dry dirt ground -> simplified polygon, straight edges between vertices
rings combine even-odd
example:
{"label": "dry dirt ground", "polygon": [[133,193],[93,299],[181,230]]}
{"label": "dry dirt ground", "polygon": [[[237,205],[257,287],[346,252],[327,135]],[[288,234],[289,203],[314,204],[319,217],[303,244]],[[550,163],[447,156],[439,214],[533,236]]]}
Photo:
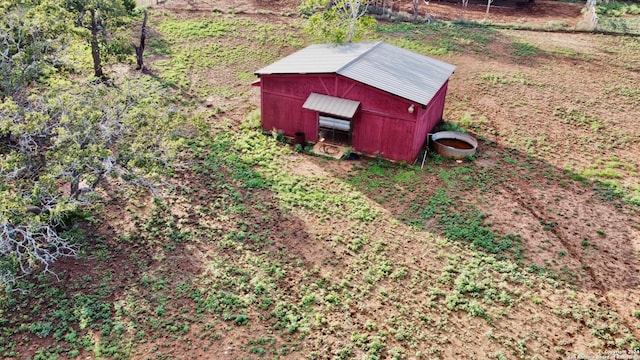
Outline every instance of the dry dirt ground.
{"label": "dry dirt ground", "polygon": [[[516,173],[521,171],[523,176],[511,176],[498,191],[487,193],[470,192],[461,196],[487,214],[494,230],[502,234],[520,234],[530,263],[549,267],[568,275],[577,289],[575,295],[586,304],[593,302],[615,313],[636,339],[640,338],[637,319],[630,310],[640,307],[640,266],[637,259],[640,248],[640,232],[637,213],[610,202],[603,202],[598,195],[578,183],[566,183],[551,179],[566,168],[577,170],[588,168],[598,161],[609,158],[624,159],[633,170],[625,174],[632,177],[640,166],[637,142],[640,133],[637,126],[638,106],[636,99],[621,102],[621,108],[609,113],[608,105],[598,104],[598,96],[607,80],[598,76],[598,66],[606,66],[607,60],[629,55],[607,53],[606,40],[590,35],[503,31],[500,36],[536,46],[538,51],[549,55],[531,59],[509,55],[514,51],[503,43],[491,44],[493,53],[478,61],[479,56],[460,54],[444,58],[459,67],[450,84],[450,99],[445,118],[458,119],[468,114],[481,123],[476,125],[483,136],[481,155],[475,166],[483,168],[500,168]],[[590,341],[583,328],[533,313],[515,309],[496,327],[515,336],[526,329],[541,336],[528,345],[545,358],[558,357],[551,348],[587,349]],[[576,102],[595,103],[592,115],[607,122],[607,127],[623,123],[636,146],[603,148],[587,129],[581,129],[550,115],[559,108]],[[489,18],[491,22],[529,25],[543,27],[553,22],[561,22],[572,28],[582,17],[580,4],[539,2],[528,9],[492,8]],[[255,16],[286,15],[295,12],[296,1],[233,1],[183,2],[173,1],[161,6],[166,9],[191,12],[218,10]],[[450,331],[468,334],[472,340],[450,337],[442,358],[456,358],[468,355],[477,347],[480,359],[491,354],[484,326],[461,317],[449,319]],[[298,239],[283,240],[282,245],[323,274],[339,278],[345,274],[331,262],[349,255],[327,245],[301,246]],[[293,157],[290,171],[313,177],[337,176],[348,180],[354,163],[334,163],[307,157]],[[485,16],[485,6],[471,5],[464,13],[458,5],[434,2],[420,5],[420,14],[443,20],[482,20]],[[427,256],[416,259],[416,251],[424,251],[424,247],[411,245],[410,236],[405,247],[394,249],[394,259],[398,264],[413,258],[418,267],[436,269],[447,264]],[[334,234],[310,215],[297,214],[304,224],[284,222],[283,227],[294,233],[302,228],[314,238],[330,237]],[[634,88],[639,82],[638,65],[631,55],[628,67],[610,70],[619,81],[616,86]],[[353,316],[363,315],[378,322],[391,315],[380,303],[372,302],[353,312]],[[515,162],[526,162],[531,153],[543,154],[542,159],[529,165],[534,171],[506,165],[504,159],[510,152]],[[408,204],[388,201],[378,205],[393,216],[400,216],[408,211]],[[560,300],[549,293],[543,300],[549,310],[559,305]],[[324,346],[332,350],[342,341],[326,334]],[[585,156],[585,151],[574,152],[575,147],[593,147],[592,156]],[[411,14],[410,1],[394,7]],[[362,188],[362,192],[375,200],[380,193]],[[423,193],[415,195],[413,202],[433,194]],[[430,173],[423,180],[438,185]],[[529,79],[544,79],[542,83],[528,83]],[[347,320],[336,314],[335,323]],[[350,225],[333,223],[332,228]]]}
{"label": "dry dirt ground", "polygon": [[[564,23],[571,27],[575,26],[582,18],[581,10],[583,4],[557,2],[539,1],[531,6],[519,9],[494,5],[490,10],[488,20],[498,23],[544,26],[552,22]],[[275,0],[271,1],[251,0],[225,0],[221,1],[209,0],[192,1],[176,0],[170,0],[157,7],[165,9],[195,12],[202,11],[221,10],[227,12],[294,14],[300,1],[295,0]],[[486,19],[486,6],[477,4],[470,4],[464,11],[460,4],[433,1],[428,4],[421,2],[419,6],[419,16],[424,17],[428,16],[435,20],[455,20],[464,19],[470,21],[478,21]],[[392,8],[394,12],[402,12],[409,17],[413,17],[413,6],[411,1],[393,1]]]}
{"label": "dry dirt ground", "polygon": [[[640,84],[639,48],[625,45],[627,39],[583,34],[560,34],[501,30],[485,52],[465,51],[440,57],[458,66],[450,84],[445,119],[467,119],[466,126],[481,139],[478,158],[472,163],[427,163],[425,172],[407,171],[415,178],[408,184],[370,186],[379,178],[374,172],[366,179],[354,179],[354,173],[377,164],[372,158],[341,162],[291,153],[277,164],[304,184],[352,189],[358,198],[384,215],[371,223],[358,224],[338,216],[323,218],[312,208],[277,206],[282,200],[269,191],[253,190],[254,200],[244,216],[269,231],[269,244],[259,252],[277,257],[279,266],[288,269],[275,285],[298,305],[308,292],[342,300],[321,310],[306,338],[298,332],[274,331],[271,309],[251,313],[248,327],[207,319],[192,322],[183,332],[166,332],[178,324],[161,322],[133,342],[130,358],[214,359],[271,358],[273,354],[261,355],[258,350],[272,343],[294,346],[277,354],[282,359],[368,358],[376,336],[385,336],[384,358],[470,359],[505,358],[563,359],[576,354],[591,356],[609,348],[592,345],[627,330],[634,340],[640,339],[639,319],[632,311],[640,311],[640,216],[634,208],[596,193],[591,182],[574,181],[565,169],[577,172],[611,167],[636,186],[640,164],[639,98],[624,96]],[[254,286],[278,269],[265,269],[248,242],[238,248],[229,247],[217,252],[209,243],[185,243],[168,252],[158,240],[134,240],[105,263],[92,258],[61,263],[58,270],[67,282],[83,274],[106,272],[112,279],[126,279],[108,298],[115,304],[127,304],[128,298],[145,297],[163,304],[162,310],[182,320],[204,315],[193,310],[197,292],[176,295],[176,301],[161,303],[162,288],[178,289],[198,274],[205,289],[231,267],[249,264],[257,269],[248,286]],[[471,204],[483,212],[495,233],[520,235],[527,263],[553,270],[566,286],[525,274],[515,280],[465,247],[450,244],[435,235],[442,229],[434,221],[424,221],[419,232],[408,223],[415,218],[412,205],[426,205],[438,187],[447,187],[445,175],[466,167],[486,178],[464,180],[462,171],[458,183],[493,183],[489,191],[471,185],[468,189],[448,189],[459,204]],[[227,201],[222,190],[209,188],[210,177],[183,169],[176,174],[187,186],[172,196],[171,209],[155,213],[151,204],[123,211],[117,201],[107,204],[108,214],[99,231],[105,239],[116,239],[135,228],[132,213],[139,219],[170,216],[180,220],[176,227],[199,226],[208,230],[201,237],[209,239],[227,230],[215,222],[221,220],[206,211],[214,201]],[[276,23],[294,23],[296,0],[264,1],[239,0],[169,1],[154,8],[190,18],[215,10]],[[509,295],[516,304],[488,307],[492,321],[448,308],[436,289],[452,290],[453,280],[466,277]],[[528,9],[491,8],[490,21],[544,26],[553,20],[574,26],[581,18],[579,5],[541,2]],[[463,13],[457,5],[433,2],[420,8],[435,19],[484,19],[484,6],[472,6]],[[234,129],[260,102],[255,88],[248,101],[216,96],[213,101],[224,108]],[[369,274],[378,257],[402,272],[371,284],[351,274]],[[238,88],[247,86],[229,73],[210,72],[203,81],[229,83]],[[31,354],[54,341],[49,337],[31,341],[21,352]],[[128,309],[130,319],[143,323],[145,311],[157,315],[160,309]],[[366,237],[363,247],[371,252],[354,251],[349,239]],[[168,277],[169,283],[140,286],[141,279]],[[513,43],[528,45],[533,56],[517,55]],[[615,105],[600,102],[602,95],[621,94]],[[569,109],[578,104],[589,111],[575,119]],[[293,309],[281,321],[297,319]],[[249,190],[241,189],[238,196],[249,198]],[[628,48],[629,52],[609,50],[613,42],[618,50]],[[400,8],[411,13],[408,0]],[[237,278],[248,276],[235,268]],[[605,75],[598,71],[609,64]],[[93,358],[86,349],[83,358]],[[626,342],[620,350],[631,350]]]}
{"label": "dry dirt ground", "polygon": [[[575,283],[616,311],[639,339],[638,321],[627,309],[640,307],[640,267],[637,259],[640,248],[640,232],[637,215],[618,208],[613,204],[599,201],[597,195],[581,189],[579,185],[545,187],[550,180],[544,174],[544,167],[578,169],[590,167],[597,160],[572,151],[575,147],[595,146],[583,140],[590,137],[587,130],[581,134],[551,118],[536,117],[542,108],[547,115],[550,109],[582,98],[584,102],[598,102],[598,94],[608,79],[598,78],[597,67],[605,65],[608,56],[618,57],[618,54],[607,54],[606,45],[594,45],[593,36],[506,31],[504,35],[538,45],[543,51],[572,53],[564,57],[551,57],[539,63],[500,58],[498,54],[508,53],[509,49],[495,49],[496,57],[479,63],[476,56],[457,56],[447,59],[459,67],[449,86],[455,108],[449,108],[445,116],[454,120],[469,112],[481,114],[489,119],[492,135],[486,133],[489,144],[483,150],[484,157],[476,164],[481,167],[497,166],[492,154],[500,154],[508,147],[522,145],[510,143],[525,133],[538,141],[535,151],[542,151],[545,141],[555,147],[534,178],[512,178],[499,192],[481,197],[474,194],[468,196],[469,201],[482,201],[478,206],[488,214],[495,229],[504,234],[515,233],[522,235],[527,249],[536,249],[527,254],[532,262],[538,264],[555,264],[558,254],[566,254],[566,260],[555,267],[560,272],[563,266],[579,274]],[[581,4],[541,1],[526,9],[492,7],[489,18],[491,22],[529,25],[543,27],[553,22],[561,22],[573,27],[582,19]],[[420,15],[445,20],[484,20],[486,6],[472,5],[463,12],[459,5],[436,2],[420,5]],[[532,85],[557,88],[549,92],[534,92],[526,86],[506,89],[485,84],[477,77],[515,73],[525,78],[545,78],[545,84]],[[608,106],[594,108],[594,113],[616,124],[624,124],[632,138],[640,136],[637,124],[638,102],[634,100],[622,106],[629,110],[606,114]],[[250,13],[265,9],[277,14],[291,11],[296,2],[270,2],[227,1],[213,3],[214,8],[243,9]],[[637,60],[630,68],[611,71],[624,86],[635,87],[639,82]],[[637,146],[630,149],[611,149],[609,155],[629,162],[637,170],[640,166]],[[393,8],[411,14],[411,2],[398,2]],[[403,206],[388,205],[384,208],[396,216],[404,211]],[[579,54],[590,51],[603,56],[596,59],[586,59]],[[324,162],[319,166],[312,158],[311,170],[331,166]],[[311,260],[319,255],[312,250],[305,250],[310,253],[303,257]],[[338,165],[343,171],[346,178],[351,165]],[[543,224],[553,224],[550,231],[542,232]],[[567,342],[574,335],[568,330],[564,335]],[[593,250],[585,251],[585,243],[591,244]],[[593,149],[604,157],[604,149]]]}

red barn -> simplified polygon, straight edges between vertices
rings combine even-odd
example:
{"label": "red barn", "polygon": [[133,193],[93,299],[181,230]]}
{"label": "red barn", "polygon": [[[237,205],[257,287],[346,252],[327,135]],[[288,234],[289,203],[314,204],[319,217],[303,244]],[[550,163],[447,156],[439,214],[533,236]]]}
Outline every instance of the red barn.
{"label": "red barn", "polygon": [[427,135],[442,119],[448,81],[455,69],[453,65],[381,42],[374,43],[322,44],[312,45],[257,71],[261,95],[261,119],[264,130],[279,130],[289,137],[301,132],[309,142],[317,142],[320,138],[351,147],[358,152],[377,155],[392,160],[413,162],[424,145]]}

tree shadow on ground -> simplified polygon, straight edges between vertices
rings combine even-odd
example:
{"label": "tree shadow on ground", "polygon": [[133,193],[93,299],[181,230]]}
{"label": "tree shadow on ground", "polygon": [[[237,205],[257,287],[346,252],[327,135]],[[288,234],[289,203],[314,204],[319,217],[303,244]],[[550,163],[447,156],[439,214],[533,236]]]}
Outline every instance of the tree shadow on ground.
{"label": "tree shadow on ground", "polygon": [[[212,353],[237,358],[247,355],[243,346],[230,348],[221,338],[228,338],[240,344],[271,334],[267,343],[261,344],[266,351],[275,352],[292,347],[291,340],[273,333],[274,320],[270,320],[276,305],[289,302],[296,304],[301,296],[299,283],[305,270],[314,268],[318,261],[334,256],[329,249],[321,249],[314,253],[304,247],[310,237],[301,220],[282,210],[260,174],[240,162],[236,164],[222,161],[228,145],[213,141],[191,144],[190,167],[176,170],[172,177],[175,186],[160,199],[112,184],[106,192],[114,196],[104,200],[104,210],[90,223],[82,223],[75,231],[76,240],[82,244],[82,257],[57,261],[52,267],[56,276],[38,275],[24,278],[17,286],[24,291],[0,297],[0,322],[6,330],[0,346],[0,352],[5,358],[99,356],[127,358],[132,356],[132,342],[138,352],[159,358],[197,356],[207,358]],[[313,273],[304,275],[304,281],[314,282],[321,277]]]}
{"label": "tree shadow on ground", "polygon": [[606,298],[631,329],[634,319],[628,309],[639,304],[640,266],[637,255],[639,229],[633,225],[640,223],[638,208],[625,203],[620,195],[607,186],[554,166],[541,159],[492,142],[480,141],[479,152],[473,159],[454,161],[432,154],[428,156],[424,168],[369,158],[353,161],[351,166],[334,166],[326,160],[315,159],[320,165],[335,169],[335,174],[387,210],[392,216],[417,230],[424,230],[438,234],[476,250],[495,256],[510,259],[530,271],[544,273],[569,284]]}
{"label": "tree shadow on ground", "polygon": [[[363,158],[354,162],[352,170],[337,175],[386,209],[398,219],[418,230],[432,230],[453,237],[457,236],[479,249],[494,254],[504,252],[505,256],[518,260],[524,265],[532,264],[562,273],[567,266],[574,273],[565,280],[593,289],[632,289],[638,285],[638,265],[634,255],[634,244],[638,231],[633,224],[638,222],[638,211],[634,206],[625,204],[620,194],[601,183],[590,181],[581,176],[553,166],[543,160],[491,142],[480,141],[479,153],[473,158],[461,162],[443,158],[431,152],[427,157],[424,169],[414,166],[393,163],[380,159]],[[480,240],[484,235],[493,239],[483,244]]]}

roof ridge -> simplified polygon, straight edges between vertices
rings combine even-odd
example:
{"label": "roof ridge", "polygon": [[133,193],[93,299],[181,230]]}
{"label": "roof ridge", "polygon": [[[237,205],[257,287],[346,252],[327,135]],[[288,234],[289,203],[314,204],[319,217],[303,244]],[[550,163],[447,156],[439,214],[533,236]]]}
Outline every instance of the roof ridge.
{"label": "roof ridge", "polygon": [[353,63],[360,59],[365,55],[372,51],[373,49],[377,48],[380,44],[385,43],[381,40],[377,42],[367,50],[363,52],[349,61],[342,65],[342,66],[335,70],[335,73],[339,73],[339,72]]}

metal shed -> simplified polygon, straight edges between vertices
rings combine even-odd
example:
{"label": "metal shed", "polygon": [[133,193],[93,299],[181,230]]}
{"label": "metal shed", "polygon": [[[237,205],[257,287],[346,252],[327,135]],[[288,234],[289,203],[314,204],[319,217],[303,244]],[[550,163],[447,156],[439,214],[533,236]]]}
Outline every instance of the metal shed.
{"label": "metal shed", "polygon": [[292,136],[296,133],[304,133],[307,140],[317,142],[322,132],[330,131],[333,135],[332,140],[351,147],[358,152],[381,156],[392,160],[412,162],[423,147],[426,137],[442,118],[448,82],[455,69],[453,65],[382,42],[338,44],[318,44],[309,46],[257,71],[260,85],[262,126],[266,130],[280,129],[286,136]]}

